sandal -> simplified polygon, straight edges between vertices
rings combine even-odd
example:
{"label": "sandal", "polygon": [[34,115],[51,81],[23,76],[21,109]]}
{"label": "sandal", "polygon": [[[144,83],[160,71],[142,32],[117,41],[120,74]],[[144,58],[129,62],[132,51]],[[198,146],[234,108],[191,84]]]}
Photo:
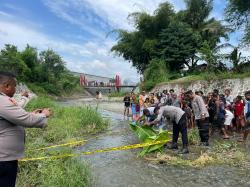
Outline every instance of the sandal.
{"label": "sandal", "polygon": [[244,142],[246,141],[242,138],[237,140],[239,142]]}

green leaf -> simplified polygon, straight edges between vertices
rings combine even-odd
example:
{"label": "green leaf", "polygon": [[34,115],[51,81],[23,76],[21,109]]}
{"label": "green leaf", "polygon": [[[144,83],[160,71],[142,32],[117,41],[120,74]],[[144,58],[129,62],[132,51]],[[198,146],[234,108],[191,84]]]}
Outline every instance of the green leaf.
{"label": "green leaf", "polygon": [[169,141],[171,140],[171,137],[169,132],[165,130],[160,130],[160,132],[158,132],[154,130],[150,127],[146,126],[140,126],[139,122],[138,124],[137,122],[136,125],[130,124],[131,129],[133,130],[138,137],[141,143],[153,143],[159,141],[167,141],[163,143],[162,143],[145,147],[144,146],[143,151],[140,152],[139,156],[143,156],[148,153],[155,151],[159,151],[161,152],[163,151],[163,147],[166,142]]}

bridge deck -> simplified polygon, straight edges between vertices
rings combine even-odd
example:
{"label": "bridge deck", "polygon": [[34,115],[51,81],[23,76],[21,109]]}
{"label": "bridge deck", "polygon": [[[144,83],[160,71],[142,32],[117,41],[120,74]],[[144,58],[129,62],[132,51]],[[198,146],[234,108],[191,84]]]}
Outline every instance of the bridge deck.
{"label": "bridge deck", "polygon": [[[83,86],[86,88],[116,88],[116,86]],[[135,85],[130,85],[126,86],[119,86],[119,88],[134,88],[138,86]]]}

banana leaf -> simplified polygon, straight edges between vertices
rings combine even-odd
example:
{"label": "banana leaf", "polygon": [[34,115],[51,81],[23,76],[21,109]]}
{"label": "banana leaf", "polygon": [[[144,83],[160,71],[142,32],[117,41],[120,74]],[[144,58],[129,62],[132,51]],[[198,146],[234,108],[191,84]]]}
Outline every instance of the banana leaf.
{"label": "banana leaf", "polygon": [[[171,133],[165,130],[160,130],[159,132],[154,130],[150,127],[146,126],[142,126],[138,123],[135,124],[131,123],[130,126],[131,128],[135,133],[138,137],[141,143],[153,143],[159,141],[171,141]],[[143,149],[139,154],[139,156],[143,156],[148,153],[155,151],[163,151],[163,146],[167,143],[163,142],[165,143],[162,143],[145,147]]]}

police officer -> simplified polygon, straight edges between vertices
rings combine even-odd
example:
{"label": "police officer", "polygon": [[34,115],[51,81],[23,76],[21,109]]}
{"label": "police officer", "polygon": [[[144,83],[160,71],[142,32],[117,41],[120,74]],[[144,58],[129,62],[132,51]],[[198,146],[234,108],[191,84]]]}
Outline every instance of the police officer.
{"label": "police officer", "polygon": [[190,90],[185,93],[186,97],[190,100],[192,105],[192,109],[194,113],[196,123],[198,127],[201,144],[199,145],[205,146],[209,146],[209,114],[204,101],[202,97],[194,94],[192,90]]}
{"label": "police officer", "polygon": [[145,125],[149,125],[150,126],[159,123],[162,118],[162,117],[169,118],[173,123],[173,138],[171,146],[170,146],[167,148],[174,149],[178,149],[177,143],[179,135],[180,132],[182,135],[182,137],[183,149],[177,153],[181,154],[185,154],[189,153],[188,146],[187,126],[187,120],[185,112],[180,108],[179,107],[171,106],[164,106],[162,107],[155,107],[154,112],[157,116],[157,117],[154,121],[150,122],[146,122]]}
{"label": "police officer", "polygon": [[27,112],[12,98],[15,93],[16,89],[16,79],[14,75],[10,73],[6,72],[0,72],[0,187],[15,187],[18,163],[18,159],[22,158],[24,154],[24,146],[25,132],[24,127],[33,128],[31,127],[39,128],[44,128],[47,124],[47,119],[52,113],[47,109],[42,109],[34,111],[31,113]]}

